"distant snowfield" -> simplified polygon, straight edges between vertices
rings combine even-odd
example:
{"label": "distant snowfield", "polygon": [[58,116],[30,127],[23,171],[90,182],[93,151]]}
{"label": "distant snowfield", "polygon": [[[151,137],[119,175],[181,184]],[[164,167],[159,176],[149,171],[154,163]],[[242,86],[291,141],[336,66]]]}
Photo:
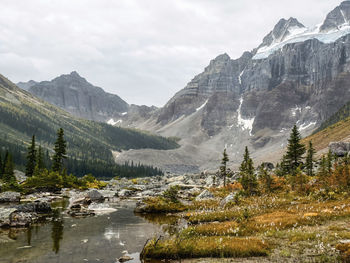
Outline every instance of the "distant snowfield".
{"label": "distant snowfield", "polygon": [[238,126],[241,126],[243,130],[249,130],[250,137],[252,134],[253,125],[255,118],[256,117],[254,117],[250,119],[243,119],[241,113],[241,109],[243,102],[243,97],[241,97],[240,100],[240,104],[238,110]]}
{"label": "distant snowfield", "polygon": [[289,30],[290,34],[281,42],[277,40],[273,42],[270,46],[264,46],[259,49],[256,54],[253,58],[255,60],[264,59],[280,49],[284,46],[288,44],[294,43],[303,42],[310,39],[317,39],[322,42],[327,44],[334,42],[340,38],[350,33],[350,26],[347,22],[337,30],[335,30],[325,33],[321,33],[320,30],[321,24],[317,25],[316,27],[312,29],[296,27]]}
{"label": "distant snowfield", "polygon": [[122,120],[121,119],[117,121],[114,121],[114,119],[111,119],[107,121],[107,125],[108,124],[113,126],[119,123],[122,123]]}
{"label": "distant snowfield", "polygon": [[203,104],[195,110],[198,111],[205,107],[206,103],[207,105],[208,100],[209,99],[207,99],[204,104]]}

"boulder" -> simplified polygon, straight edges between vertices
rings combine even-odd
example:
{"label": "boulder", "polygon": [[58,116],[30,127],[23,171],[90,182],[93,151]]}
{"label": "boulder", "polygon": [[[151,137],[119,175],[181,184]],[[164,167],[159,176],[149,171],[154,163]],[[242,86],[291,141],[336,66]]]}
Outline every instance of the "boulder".
{"label": "boulder", "polygon": [[208,187],[214,187],[212,186],[216,185],[216,183],[217,179],[215,175],[209,175],[205,180],[205,185]]}
{"label": "boulder", "polygon": [[261,168],[262,167],[268,170],[273,170],[275,167],[273,163],[268,162],[264,162],[261,164]]}
{"label": "boulder", "polygon": [[134,193],[134,191],[126,189],[122,189],[117,195],[119,196],[117,197],[124,198],[131,197]]}
{"label": "boulder", "polygon": [[93,202],[103,202],[105,198],[100,192],[95,189],[94,189],[90,191],[89,191],[86,196],[86,198],[88,198]]}
{"label": "boulder", "polygon": [[339,157],[343,157],[344,156],[350,152],[350,142],[332,142],[329,144],[329,148],[331,152]]}
{"label": "boulder", "polygon": [[93,216],[96,214],[92,211],[87,209],[72,209],[67,212],[70,216],[75,217],[82,217]]}
{"label": "boulder", "polygon": [[237,192],[233,192],[235,193],[231,193],[225,197],[225,198],[221,200],[220,205],[222,207],[223,207],[230,202],[233,202],[234,201],[237,194]]}
{"label": "boulder", "polygon": [[10,226],[13,227],[25,227],[29,226],[32,222],[36,221],[38,217],[37,217],[36,213],[20,212],[16,211],[10,215]]}
{"label": "boulder", "polygon": [[133,258],[127,255],[124,255],[117,260],[120,262],[127,262],[128,261],[133,260]]}
{"label": "boulder", "polygon": [[4,192],[0,194],[0,203],[13,202],[18,202],[20,201],[20,197],[21,197],[20,193],[9,191],[8,192]]}
{"label": "boulder", "polygon": [[202,191],[196,198],[197,201],[211,199],[215,198],[214,197],[214,196],[210,191],[206,190]]}
{"label": "boulder", "polygon": [[11,214],[17,211],[16,208],[1,208],[0,211],[0,227],[9,226],[10,224],[10,218]]}
{"label": "boulder", "polygon": [[15,207],[18,212],[29,213],[48,214],[52,212],[52,210],[50,204],[47,202],[34,202],[30,203],[22,204]]}
{"label": "boulder", "polygon": [[26,181],[27,177],[23,172],[16,170],[15,169],[14,174],[18,183],[24,183],[22,182]]}
{"label": "boulder", "polygon": [[142,201],[138,201],[136,204],[136,206],[134,210],[135,213],[143,213],[147,212],[147,204]]}

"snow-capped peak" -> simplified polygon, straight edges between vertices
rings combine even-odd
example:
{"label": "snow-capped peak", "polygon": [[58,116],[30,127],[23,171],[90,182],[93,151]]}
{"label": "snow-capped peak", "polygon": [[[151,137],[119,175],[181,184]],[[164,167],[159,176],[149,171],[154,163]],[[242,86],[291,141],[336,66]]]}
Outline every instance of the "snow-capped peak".
{"label": "snow-capped peak", "polygon": [[317,39],[324,43],[331,43],[344,36],[350,33],[350,1],[344,1],[327,15],[324,22],[312,28],[307,28],[296,20],[294,17],[287,20],[281,19],[270,33],[264,38],[263,43],[259,46],[253,59],[263,59],[267,57],[283,47],[287,44],[294,43],[303,42],[310,39]]}

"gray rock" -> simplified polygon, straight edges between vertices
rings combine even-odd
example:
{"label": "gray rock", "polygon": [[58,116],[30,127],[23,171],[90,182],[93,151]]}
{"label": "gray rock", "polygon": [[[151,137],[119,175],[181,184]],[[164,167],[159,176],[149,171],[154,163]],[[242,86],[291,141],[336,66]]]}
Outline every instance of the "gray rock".
{"label": "gray rock", "polygon": [[47,202],[31,202],[33,203],[28,203],[15,206],[18,212],[29,213],[48,214],[52,212],[51,205]]}
{"label": "gray rock", "polygon": [[130,197],[134,195],[134,191],[126,189],[122,189],[121,191],[117,193],[118,197],[122,198],[126,198]]}
{"label": "gray rock", "polygon": [[127,255],[124,255],[117,260],[120,262],[127,262],[128,261],[133,260],[133,258]]}
{"label": "gray rock", "polygon": [[11,214],[18,210],[15,209],[17,208],[1,208],[0,211],[0,227],[9,226],[10,226],[10,218]]}
{"label": "gray rock", "polygon": [[13,202],[18,202],[20,201],[20,197],[21,197],[20,193],[8,191],[9,192],[6,192],[0,193],[0,203]]}
{"label": "gray rock", "polygon": [[147,212],[147,204],[140,200],[140,202],[139,200],[136,204],[136,206],[134,210],[135,213],[143,213]]}
{"label": "gray rock", "polygon": [[206,190],[202,191],[196,198],[197,201],[211,199],[215,198],[214,197],[214,196],[210,191]]}
{"label": "gray rock", "polygon": [[26,181],[27,177],[23,172],[16,170],[14,172],[16,179],[18,183],[24,183],[22,182]]}
{"label": "gray rock", "polygon": [[331,152],[339,157],[343,157],[344,156],[350,152],[350,142],[332,142],[329,144],[329,148]]}
{"label": "gray rock", "polygon": [[87,193],[86,198],[88,198],[93,202],[103,202],[105,198],[104,197],[100,192],[95,189],[94,189],[92,190],[91,190]]}
{"label": "gray rock", "polygon": [[225,205],[229,203],[234,201],[237,194],[237,192],[233,192],[235,193],[231,193],[222,200],[221,199],[220,205],[221,207],[225,207]]}
{"label": "gray rock", "polygon": [[10,226],[13,227],[25,227],[29,226],[32,222],[35,222],[38,218],[36,214],[37,213],[20,212],[16,211],[10,215]]}

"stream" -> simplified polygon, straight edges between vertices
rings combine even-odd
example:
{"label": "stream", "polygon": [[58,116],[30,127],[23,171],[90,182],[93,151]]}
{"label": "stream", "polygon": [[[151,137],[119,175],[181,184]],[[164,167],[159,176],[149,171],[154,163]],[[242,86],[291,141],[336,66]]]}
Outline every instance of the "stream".
{"label": "stream", "polygon": [[65,213],[64,204],[58,204],[55,210],[53,219],[49,222],[34,225],[27,229],[14,229],[0,230],[0,263],[65,263],[88,262],[111,263],[118,262],[118,258],[127,253],[133,258],[129,263],[141,262],[139,258],[139,254],[147,240],[157,235],[161,235],[164,229],[161,225],[166,222],[161,217],[153,216],[149,216],[145,218],[135,215],[133,211],[135,204],[134,202],[121,202],[123,203],[110,204],[111,209],[106,212],[102,206],[101,213],[93,217],[81,218],[73,218]]}

